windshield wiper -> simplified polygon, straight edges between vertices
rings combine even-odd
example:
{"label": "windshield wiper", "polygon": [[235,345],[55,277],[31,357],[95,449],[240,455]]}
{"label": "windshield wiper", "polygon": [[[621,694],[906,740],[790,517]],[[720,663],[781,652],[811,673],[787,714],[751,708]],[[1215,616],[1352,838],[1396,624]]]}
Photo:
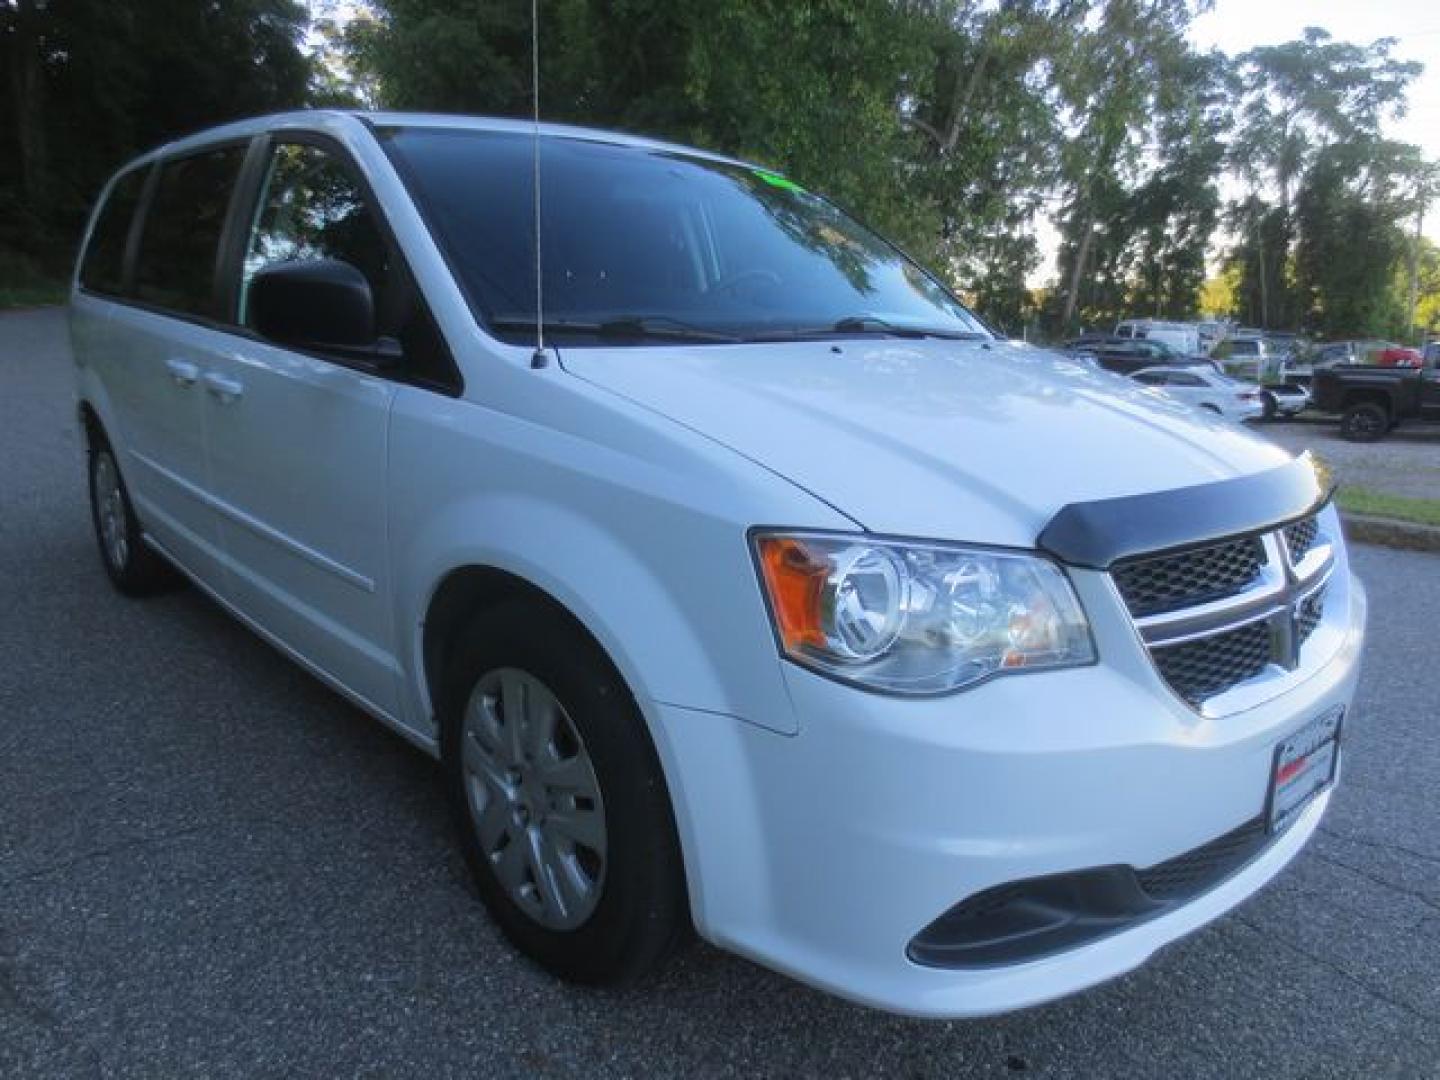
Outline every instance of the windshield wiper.
{"label": "windshield wiper", "polygon": [[991,335],[982,332],[933,327],[918,327],[895,324],[877,316],[861,315],[842,318],[827,326],[803,327],[767,330],[747,337],[751,341],[772,341],[822,339],[837,335],[862,334],[912,339],[933,338],[952,340],[991,340]]}
{"label": "windshield wiper", "polygon": [[958,340],[988,340],[990,336],[982,332],[954,330],[946,328],[919,327],[896,324],[877,316],[869,315],[859,315],[842,318],[833,323],[831,329],[838,333],[870,333],[909,338],[923,338],[928,337]]}
{"label": "windshield wiper", "polygon": [[[658,339],[680,341],[722,343],[734,343],[742,340],[735,335],[705,329],[663,316],[627,316],[596,321],[558,320],[545,320],[543,327],[546,334],[575,334],[620,339]],[[506,333],[515,333],[534,330],[536,325],[534,318],[505,315],[491,318],[489,324],[491,328]]]}

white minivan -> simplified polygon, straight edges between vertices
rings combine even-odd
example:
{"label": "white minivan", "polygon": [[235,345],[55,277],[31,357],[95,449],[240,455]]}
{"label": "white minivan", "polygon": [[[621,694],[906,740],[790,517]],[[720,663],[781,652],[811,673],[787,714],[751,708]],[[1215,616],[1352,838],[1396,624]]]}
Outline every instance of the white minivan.
{"label": "white minivan", "polygon": [[1200,329],[1194,324],[1148,319],[1120,321],[1116,326],[1115,335],[1124,338],[1154,341],[1167,346],[1183,356],[1207,355],[1208,350],[1203,347]]}
{"label": "white minivan", "polygon": [[1332,797],[1366,616],[1322,467],[1108,373],[992,336],[937,279],[827,201],[772,170],[682,147],[596,131],[447,116],[305,112],[234,124],[160,148],[125,167],[102,193],[72,285],[71,325],[94,520],[106,572],[122,593],[143,595],[185,576],[266,640],[441,762],[478,893],[515,946],[552,972],[589,983],[635,978],[691,930],[723,947],[862,1003],[921,1016],[968,1017],[1037,1003],[1117,975],[1236,905],[1276,875],[1313,835]]}

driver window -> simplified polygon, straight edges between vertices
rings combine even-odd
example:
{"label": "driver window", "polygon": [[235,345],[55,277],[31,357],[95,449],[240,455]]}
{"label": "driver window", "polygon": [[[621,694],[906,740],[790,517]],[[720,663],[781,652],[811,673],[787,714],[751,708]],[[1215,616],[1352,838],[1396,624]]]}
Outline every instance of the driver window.
{"label": "driver window", "polygon": [[390,264],[386,243],[364,198],[362,188],[346,167],[325,150],[309,145],[290,143],[276,146],[270,159],[247,246],[242,275],[241,322],[248,325],[247,299],[250,282],[260,269],[277,262],[329,259],[343,260],[359,269],[369,282],[379,314],[388,311]]}
{"label": "driver window", "polygon": [[427,305],[416,289],[402,260],[395,254],[361,182],[347,162],[324,148],[302,143],[280,143],[273,149],[261,188],[243,262],[240,298],[240,322],[248,326],[247,296],[251,281],[261,269],[276,262],[336,259],[352,265],[366,277],[372,291],[379,334],[398,340],[403,350],[405,378],[412,382],[451,393],[458,392],[461,381],[453,360]]}

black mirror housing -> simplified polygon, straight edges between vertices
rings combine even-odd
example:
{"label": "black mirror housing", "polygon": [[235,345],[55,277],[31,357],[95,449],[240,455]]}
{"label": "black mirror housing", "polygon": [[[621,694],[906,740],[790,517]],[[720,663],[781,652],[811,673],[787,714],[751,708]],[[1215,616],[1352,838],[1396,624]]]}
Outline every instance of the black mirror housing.
{"label": "black mirror housing", "polygon": [[374,345],[377,337],[374,301],[368,281],[356,267],[337,259],[280,262],[265,267],[254,276],[248,291],[249,323],[261,336],[276,343],[306,348],[366,349]]}

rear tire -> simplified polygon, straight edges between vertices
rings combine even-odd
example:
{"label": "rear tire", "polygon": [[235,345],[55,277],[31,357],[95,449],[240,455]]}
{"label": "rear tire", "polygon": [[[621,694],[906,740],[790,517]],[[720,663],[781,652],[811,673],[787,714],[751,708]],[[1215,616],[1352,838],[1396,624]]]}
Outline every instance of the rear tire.
{"label": "rear tire", "polygon": [[112,449],[106,442],[98,442],[91,448],[88,458],[89,487],[91,514],[102,562],[110,581],[121,594],[133,597],[152,595],[176,587],[181,580],[173,567],[145,541]]}
{"label": "rear tire", "polygon": [[512,945],[561,979],[588,984],[626,983],[649,973],[684,937],[690,923],[680,849],[667,787],[643,718],[620,676],[598,645],[565,615],[540,600],[519,599],[498,605],[463,631],[444,664],[440,699],[443,769],[462,848],[482,899]]}
{"label": "rear tire", "polygon": [[1391,420],[1388,410],[1378,402],[1364,401],[1349,405],[1343,412],[1340,424],[1341,436],[1348,441],[1366,443],[1378,441],[1392,428]]}
{"label": "rear tire", "polygon": [[1278,415],[1279,409],[1276,399],[1272,393],[1267,392],[1262,394],[1262,419],[1267,422],[1276,420]]}

